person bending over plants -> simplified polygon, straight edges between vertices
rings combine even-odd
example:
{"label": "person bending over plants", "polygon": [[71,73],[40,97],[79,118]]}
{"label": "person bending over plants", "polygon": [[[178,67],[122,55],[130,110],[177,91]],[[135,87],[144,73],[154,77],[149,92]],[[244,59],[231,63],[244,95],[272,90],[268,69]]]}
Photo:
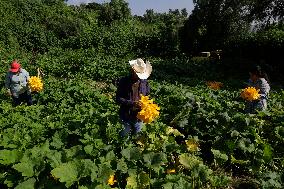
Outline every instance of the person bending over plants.
{"label": "person bending over plants", "polygon": [[6,76],[5,83],[5,87],[7,90],[7,95],[11,96],[13,100],[13,106],[17,106],[21,104],[22,102],[26,102],[28,106],[33,105],[32,101],[31,90],[28,83],[29,83],[29,74],[25,69],[21,68],[21,67],[20,63],[16,60],[15,60],[11,63],[10,67],[11,66]]}
{"label": "person bending over plants", "polygon": [[120,106],[119,112],[119,116],[125,128],[120,132],[120,137],[124,137],[130,134],[136,134],[141,131],[143,122],[137,118],[137,114],[141,109],[139,102],[141,95],[145,96],[149,95],[150,89],[147,79],[150,75],[152,71],[152,66],[148,61],[144,62],[142,59],[138,58],[139,59],[128,61],[131,68],[130,74],[128,76],[120,78],[118,84],[116,95],[116,101]]}

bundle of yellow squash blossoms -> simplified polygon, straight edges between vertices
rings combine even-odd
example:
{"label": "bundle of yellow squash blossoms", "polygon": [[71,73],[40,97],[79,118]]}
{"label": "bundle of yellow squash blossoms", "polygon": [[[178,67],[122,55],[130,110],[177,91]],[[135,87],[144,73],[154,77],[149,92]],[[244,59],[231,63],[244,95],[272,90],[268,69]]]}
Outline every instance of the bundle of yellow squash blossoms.
{"label": "bundle of yellow squash blossoms", "polygon": [[29,80],[29,85],[32,92],[39,92],[43,90],[43,83],[40,77],[35,76],[31,76]]}
{"label": "bundle of yellow squash blossoms", "polygon": [[157,104],[154,104],[153,100],[150,100],[148,96],[145,96],[141,95],[141,98],[139,102],[141,107],[141,111],[137,114],[137,118],[141,120],[145,123],[150,123],[159,116],[159,111],[160,109]]}
{"label": "bundle of yellow squash blossoms", "polygon": [[223,83],[214,81],[210,81],[206,82],[207,86],[212,89],[217,90],[219,90],[222,86],[223,88]]}
{"label": "bundle of yellow squash blossoms", "polygon": [[249,101],[251,101],[256,100],[260,98],[259,90],[260,92],[260,90],[253,87],[248,87],[244,89],[243,89],[241,93],[241,97],[246,100]]}

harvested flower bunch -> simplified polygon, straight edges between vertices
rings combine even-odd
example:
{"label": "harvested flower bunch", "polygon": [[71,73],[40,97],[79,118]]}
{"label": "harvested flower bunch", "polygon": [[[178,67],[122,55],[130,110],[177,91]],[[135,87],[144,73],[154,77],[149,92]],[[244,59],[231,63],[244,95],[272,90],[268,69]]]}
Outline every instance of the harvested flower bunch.
{"label": "harvested flower bunch", "polygon": [[39,92],[43,90],[43,83],[40,77],[35,76],[31,76],[33,77],[30,77],[29,81],[29,85],[32,92]]}
{"label": "harvested flower bunch", "polygon": [[153,100],[150,100],[148,96],[145,96],[141,95],[141,98],[139,102],[141,107],[141,111],[137,114],[137,118],[141,120],[146,123],[150,123],[159,116],[159,112],[160,108],[159,109],[158,105],[153,103]]}
{"label": "harvested flower bunch", "polygon": [[253,87],[248,87],[244,89],[243,89],[241,93],[241,97],[246,100],[249,101],[251,101],[256,100],[260,98],[259,90],[260,92],[260,90]]}

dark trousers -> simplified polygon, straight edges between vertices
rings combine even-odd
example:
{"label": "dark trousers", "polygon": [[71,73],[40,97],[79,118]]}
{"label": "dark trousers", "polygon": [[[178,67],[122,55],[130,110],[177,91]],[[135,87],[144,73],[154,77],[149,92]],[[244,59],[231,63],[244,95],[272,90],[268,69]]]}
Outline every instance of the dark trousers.
{"label": "dark trousers", "polygon": [[12,97],[13,99],[13,106],[15,107],[19,105],[23,102],[26,102],[28,106],[31,106],[33,104],[32,99],[32,98],[31,94],[28,94],[27,91],[23,93],[18,96],[18,98]]}

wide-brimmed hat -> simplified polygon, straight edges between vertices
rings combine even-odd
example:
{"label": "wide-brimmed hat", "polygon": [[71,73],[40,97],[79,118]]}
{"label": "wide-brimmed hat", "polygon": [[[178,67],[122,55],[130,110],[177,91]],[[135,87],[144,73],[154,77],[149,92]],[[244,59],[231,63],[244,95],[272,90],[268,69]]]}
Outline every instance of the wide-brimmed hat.
{"label": "wide-brimmed hat", "polygon": [[136,74],[140,79],[147,79],[150,75],[152,71],[152,67],[150,63],[151,62],[146,61],[146,64],[141,58],[137,58],[139,59],[129,61],[129,63],[132,68]]}
{"label": "wide-brimmed hat", "polygon": [[18,72],[21,67],[21,66],[17,61],[13,61],[11,64],[10,70],[9,71],[14,73]]}

